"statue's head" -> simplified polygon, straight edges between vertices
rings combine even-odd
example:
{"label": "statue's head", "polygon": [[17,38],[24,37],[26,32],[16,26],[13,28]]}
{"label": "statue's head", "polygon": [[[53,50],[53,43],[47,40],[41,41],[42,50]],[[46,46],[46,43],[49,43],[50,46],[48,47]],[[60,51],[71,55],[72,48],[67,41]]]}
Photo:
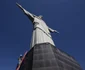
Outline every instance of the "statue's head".
{"label": "statue's head", "polygon": [[41,15],[39,16],[37,17],[41,19],[42,19],[43,16]]}

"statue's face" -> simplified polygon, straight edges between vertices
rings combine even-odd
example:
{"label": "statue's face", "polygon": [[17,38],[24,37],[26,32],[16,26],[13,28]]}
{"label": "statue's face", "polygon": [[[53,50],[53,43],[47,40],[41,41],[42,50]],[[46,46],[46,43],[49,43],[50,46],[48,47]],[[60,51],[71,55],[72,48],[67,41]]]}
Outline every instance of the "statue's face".
{"label": "statue's face", "polygon": [[41,15],[39,17],[41,20],[43,16]]}

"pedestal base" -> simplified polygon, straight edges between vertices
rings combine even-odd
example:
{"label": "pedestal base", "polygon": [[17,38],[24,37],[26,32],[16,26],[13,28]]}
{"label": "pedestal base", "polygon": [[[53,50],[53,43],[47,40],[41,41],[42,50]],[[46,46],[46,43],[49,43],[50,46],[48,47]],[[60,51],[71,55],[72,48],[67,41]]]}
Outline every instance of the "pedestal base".
{"label": "pedestal base", "polygon": [[80,66],[75,60],[73,57],[58,49],[52,45],[48,43],[44,43],[42,44],[38,44],[33,47],[30,51],[28,51],[23,60],[19,67],[18,66],[17,70],[82,70]]}

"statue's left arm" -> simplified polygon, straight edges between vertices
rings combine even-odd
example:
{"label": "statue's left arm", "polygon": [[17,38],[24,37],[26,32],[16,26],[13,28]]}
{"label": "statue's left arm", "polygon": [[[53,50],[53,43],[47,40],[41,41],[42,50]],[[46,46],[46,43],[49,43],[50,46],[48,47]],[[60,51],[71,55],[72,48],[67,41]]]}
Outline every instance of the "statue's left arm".
{"label": "statue's left arm", "polygon": [[59,33],[58,31],[48,27],[48,28],[50,32],[54,32]]}

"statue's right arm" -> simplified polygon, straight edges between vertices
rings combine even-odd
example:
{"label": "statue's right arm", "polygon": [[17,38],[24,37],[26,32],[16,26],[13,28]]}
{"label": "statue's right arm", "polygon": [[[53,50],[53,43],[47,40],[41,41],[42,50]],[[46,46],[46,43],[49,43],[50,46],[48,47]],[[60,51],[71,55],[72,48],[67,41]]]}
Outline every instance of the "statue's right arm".
{"label": "statue's right arm", "polygon": [[16,3],[17,6],[29,17],[34,18],[33,14],[32,14],[23,8],[20,4]]}
{"label": "statue's right arm", "polygon": [[49,31],[59,33],[58,31],[48,27]]}

